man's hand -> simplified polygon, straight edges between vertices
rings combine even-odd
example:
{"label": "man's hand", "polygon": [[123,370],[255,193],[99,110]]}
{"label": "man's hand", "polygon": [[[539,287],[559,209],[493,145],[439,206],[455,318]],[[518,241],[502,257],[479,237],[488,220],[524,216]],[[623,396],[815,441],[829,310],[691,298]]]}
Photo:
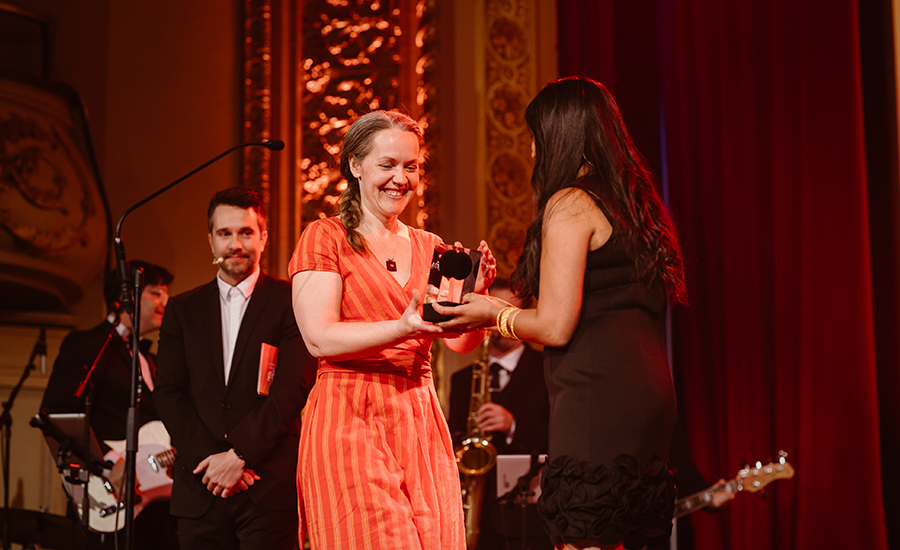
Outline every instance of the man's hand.
{"label": "man's hand", "polygon": [[236,485],[222,492],[222,498],[226,498],[242,491],[246,490],[255,483],[255,481],[261,478],[250,469],[245,469],[240,479]]}
{"label": "man's hand", "polygon": [[[723,490],[712,493],[711,498],[711,507],[718,509],[725,504],[735,498],[735,493],[727,490]],[[716,487],[722,486],[727,483],[725,479],[721,479],[713,486]]]}
{"label": "man's hand", "polygon": [[242,490],[240,482],[244,482],[249,487],[252,483],[254,476],[250,476],[251,483],[246,483],[245,475],[245,462],[236,455],[233,450],[227,451],[211,455],[201,461],[193,471],[194,475],[205,471],[202,481],[215,496],[221,495],[225,498]]}
{"label": "man's hand", "polygon": [[482,405],[477,412],[477,423],[482,432],[500,432],[508,434],[513,424],[514,418],[512,414],[505,408],[495,403],[491,402]]}

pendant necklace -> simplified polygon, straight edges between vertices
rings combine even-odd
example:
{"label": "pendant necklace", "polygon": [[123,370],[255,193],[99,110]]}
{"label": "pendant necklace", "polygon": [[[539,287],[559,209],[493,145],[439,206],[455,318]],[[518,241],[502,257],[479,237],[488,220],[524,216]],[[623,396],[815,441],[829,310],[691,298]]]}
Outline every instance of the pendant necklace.
{"label": "pendant necklace", "polygon": [[385,264],[386,268],[389,272],[397,272],[397,264],[393,258],[396,253],[398,244],[399,243],[395,242],[394,250],[392,254],[388,255],[380,240],[369,227],[365,221],[363,221],[363,224],[369,232],[376,240],[383,252],[386,258]]}

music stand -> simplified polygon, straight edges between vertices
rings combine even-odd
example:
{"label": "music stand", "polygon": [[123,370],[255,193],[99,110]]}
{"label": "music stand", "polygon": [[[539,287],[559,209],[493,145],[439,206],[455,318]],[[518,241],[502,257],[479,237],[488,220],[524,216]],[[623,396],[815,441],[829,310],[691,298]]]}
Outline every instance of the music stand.
{"label": "music stand", "polygon": [[[81,510],[83,519],[89,516],[91,503],[87,489],[91,475],[102,476],[104,470],[112,466],[102,458],[102,452],[93,430],[86,426],[84,413],[47,413],[41,412],[33,418],[30,424],[41,429],[49,448],[55,457],[58,470],[72,485],[81,485]],[[85,434],[88,434],[88,453],[84,452]],[[73,499],[77,501],[77,494],[73,494]]]}
{"label": "music stand", "polygon": [[[495,502],[502,505],[499,511],[502,528],[495,527],[499,534],[509,542],[509,536],[520,536],[522,548],[526,549],[530,537],[541,536],[540,522],[537,518],[536,503],[541,491],[540,484],[540,471],[547,459],[547,454],[535,455],[498,455],[497,460],[497,491],[498,497]],[[517,506],[521,511],[520,521],[506,514],[507,508]],[[514,534],[516,527],[521,531]]]}

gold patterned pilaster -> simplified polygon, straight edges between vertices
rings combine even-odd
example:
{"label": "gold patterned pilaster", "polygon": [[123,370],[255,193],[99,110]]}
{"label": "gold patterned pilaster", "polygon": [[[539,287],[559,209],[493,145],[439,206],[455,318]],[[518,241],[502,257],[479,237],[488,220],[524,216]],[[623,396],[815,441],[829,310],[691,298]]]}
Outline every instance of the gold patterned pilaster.
{"label": "gold patterned pilaster", "polygon": [[[257,142],[271,139],[272,113],[272,0],[244,0],[244,62],[243,66],[244,82],[244,121],[243,138],[244,142]],[[271,200],[270,150],[264,147],[248,147],[243,149],[242,186],[254,189],[260,193],[270,218],[270,225],[274,226],[273,211]],[[263,269],[268,269],[268,256],[262,256]]]}
{"label": "gold patterned pilaster", "polygon": [[536,91],[535,24],[534,0],[487,0],[485,4],[485,97],[486,158],[485,171],[488,230],[488,240],[498,260],[499,275],[506,278],[511,274],[522,248],[526,229],[533,216],[532,194],[529,181],[532,168],[531,141],[524,117],[525,108]]}

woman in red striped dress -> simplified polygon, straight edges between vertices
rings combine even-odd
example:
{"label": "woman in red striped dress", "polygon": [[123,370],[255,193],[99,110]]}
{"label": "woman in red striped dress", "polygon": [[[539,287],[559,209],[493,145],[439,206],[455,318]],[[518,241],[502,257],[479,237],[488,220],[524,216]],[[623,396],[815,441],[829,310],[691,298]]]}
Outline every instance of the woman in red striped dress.
{"label": "woman in red striped dress", "polygon": [[[398,218],[418,189],[421,131],[413,119],[395,112],[375,111],[356,120],[345,136],[339,165],[348,185],[341,198],[340,217],[320,219],[306,227],[288,268],[292,279],[295,316],[308,348],[319,360],[317,380],[309,398],[303,422],[298,467],[300,542],[308,534],[312,549],[465,549],[465,542],[459,480],[449,432],[434,391],[430,365],[430,348],[433,337],[445,337],[450,348],[463,353],[476,347],[483,333],[452,334],[422,320],[419,311],[435,245],[441,242],[436,235],[404,225]],[[495,261],[482,240],[483,261],[477,291],[484,292],[495,276]]]}

